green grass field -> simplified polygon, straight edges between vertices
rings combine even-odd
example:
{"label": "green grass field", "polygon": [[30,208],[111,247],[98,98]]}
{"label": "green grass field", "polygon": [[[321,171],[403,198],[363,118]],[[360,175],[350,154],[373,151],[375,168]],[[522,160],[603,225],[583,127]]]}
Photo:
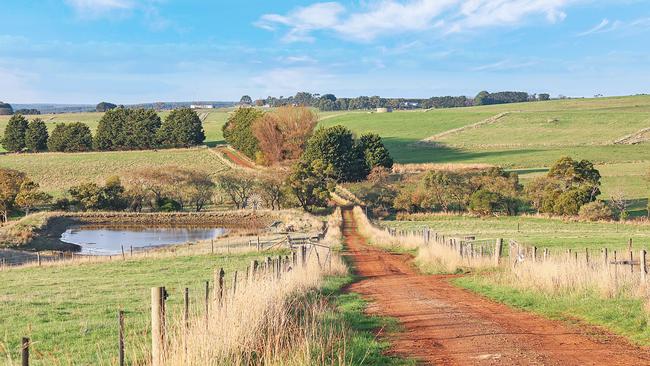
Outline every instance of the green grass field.
{"label": "green grass field", "polygon": [[[613,192],[622,191],[627,199],[631,201],[634,216],[646,215],[645,209],[650,192],[650,183],[642,178],[650,171],[650,142],[633,145],[612,144],[615,140],[650,126],[650,96],[633,96],[608,98],[559,100],[543,102],[522,103],[464,108],[409,112],[350,114],[329,118],[320,123],[324,126],[345,125],[358,134],[372,132],[380,134],[396,161],[402,163],[487,163],[522,172],[522,181],[526,181],[536,174],[541,174],[558,159],[564,156],[589,160],[595,163],[603,176],[603,199],[609,199]],[[467,129],[440,137],[433,147],[415,143],[421,140],[449,130],[474,124],[502,112],[511,113],[494,123]]]}
{"label": "green grass field", "polygon": [[650,225],[646,224],[619,223],[613,222],[585,222],[567,221],[537,217],[501,217],[481,218],[465,216],[455,216],[431,215],[426,217],[421,221],[383,221],[382,225],[406,230],[419,229],[427,227],[434,231],[444,235],[457,236],[474,236],[478,239],[488,239],[493,240],[497,238],[512,239],[524,245],[555,249],[566,248],[582,249],[586,248],[597,250],[606,247],[611,249],[626,248],[629,238],[633,239],[634,248],[650,248]]}
{"label": "green grass field", "polygon": [[177,149],[150,151],[96,152],[82,153],[49,153],[27,154],[12,154],[0,155],[0,167],[16,169],[24,172],[35,181],[40,184],[42,189],[54,195],[59,195],[70,187],[83,182],[93,182],[102,183],[107,177],[147,167],[172,165],[204,171],[214,175],[228,169],[217,155],[206,148],[195,148],[193,149]]}
{"label": "green grass field", "polygon": [[[209,255],[162,258],[144,258],[124,261],[118,260],[102,263],[49,267],[38,267],[8,270],[0,273],[0,337],[0,343],[5,343],[15,360],[18,356],[20,337],[30,337],[33,343],[31,360],[33,365],[69,364],[82,365],[115,365],[117,357],[117,312],[121,309],[125,311],[126,341],[127,356],[129,360],[141,355],[149,345],[150,287],[165,286],[170,294],[168,301],[169,320],[182,309],[184,287],[190,287],[191,303],[198,305],[204,293],[204,281],[212,278],[214,269],[223,267],[226,272],[226,283],[230,283],[231,274],[236,270],[241,270],[258,256],[254,253],[224,256]],[[3,351],[0,347],[0,357],[6,360]]]}

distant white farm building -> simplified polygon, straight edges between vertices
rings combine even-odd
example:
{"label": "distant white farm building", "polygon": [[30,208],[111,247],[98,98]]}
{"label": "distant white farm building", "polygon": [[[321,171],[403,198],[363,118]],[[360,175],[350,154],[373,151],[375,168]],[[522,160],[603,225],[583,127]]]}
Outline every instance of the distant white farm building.
{"label": "distant white farm building", "polygon": [[214,105],[210,104],[193,104],[189,106],[191,107],[189,108],[194,109],[214,109]]}
{"label": "distant white farm building", "polygon": [[378,107],[380,108],[376,108],[376,113],[389,113],[393,112],[393,111],[392,107]]}

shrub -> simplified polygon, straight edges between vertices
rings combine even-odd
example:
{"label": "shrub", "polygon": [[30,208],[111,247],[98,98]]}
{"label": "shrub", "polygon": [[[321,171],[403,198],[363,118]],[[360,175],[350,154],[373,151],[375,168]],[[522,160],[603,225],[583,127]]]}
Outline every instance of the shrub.
{"label": "shrub", "polygon": [[42,120],[37,118],[29,122],[27,129],[25,133],[25,146],[28,151],[34,152],[45,151],[47,148],[47,141],[49,136],[47,128],[45,124]]}
{"label": "shrub", "polygon": [[484,216],[506,211],[505,210],[505,206],[504,197],[498,193],[493,192],[481,189],[472,194],[470,198],[469,208],[471,212]]}
{"label": "shrub", "polygon": [[602,201],[596,201],[585,204],[581,207],[579,211],[579,217],[584,220],[590,221],[611,220],[614,218],[614,214],[611,208],[607,204]]}
{"label": "shrub", "polygon": [[294,195],[302,208],[306,211],[311,212],[320,207],[326,207],[330,196],[330,192],[334,189],[335,183],[333,178],[334,172],[334,168],[321,160],[317,159],[309,162],[301,161],[295,164],[293,170],[288,179],[288,183]]}
{"label": "shrub", "polygon": [[92,137],[91,132],[88,126],[80,122],[74,122],[76,123],[62,124],[58,124],[52,132],[48,139],[48,148],[50,151],[65,152],[80,152],[92,150]]}
{"label": "shrub", "polygon": [[257,151],[260,151],[258,141],[253,132],[253,125],[259,118],[263,116],[263,112],[253,108],[239,108],[230,116],[222,128],[225,141],[236,149],[240,151],[251,159],[255,159]]}
{"label": "shrub", "polygon": [[202,144],[205,139],[205,133],[201,121],[196,112],[188,108],[174,110],[170,113],[157,131],[158,141],[161,145],[168,147],[189,147]]}
{"label": "shrub", "polygon": [[25,136],[28,125],[28,121],[21,114],[17,114],[12,116],[9,120],[7,125],[5,129],[4,136],[2,142],[3,146],[7,151],[12,152],[18,152],[22,151],[25,147]]}

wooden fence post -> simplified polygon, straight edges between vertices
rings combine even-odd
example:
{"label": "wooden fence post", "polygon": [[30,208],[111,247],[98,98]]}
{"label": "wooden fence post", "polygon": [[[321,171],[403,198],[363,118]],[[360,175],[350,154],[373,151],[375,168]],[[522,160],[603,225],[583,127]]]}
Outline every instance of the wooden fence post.
{"label": "wooden fence post", "polygon": [[122,259],[125,260],[125,254],[124,247],[122,244],[121,247]]}
{"label": "wooden fence post", "polygon": [[152,332],[152,366],[164,366],[163,359],[165,336],[165,287],[155,287],[151,289],[151,310]]}
{"label": "wooden fence post", "polygon": [[237,287],[237,283],[238,271],[235,271],[233,275],[233,283],[232,287],[233,297],[236,293]]}
{"label": "wooden fence post", "polygon": [[500,238],[496,240],[494,255],[494,263],[497,267],[500,263],[500,259],[502,251],[502,249],[503,239]]}
{"label": "wooden fence post", "polygon": [[40,252],[37,252],[37,257],[38,265],[40,268],[41,264],[41,257]]}
{"label": "wooden fence post", "polygon": [[589,264],[589,249],[587,248],[585,248],[585,253],[586,263]]}
{"label": "wooden fence post", "polygon": [[211,239],[211,254],[214,254],[214,239]]}
{"label": "wooden fence post", "polygon": [[21,356],[22,366],[29,366],[29,351],[30,339],[26,337],[22,337],[21,352]]}
{"label": "wooden fence post", "polygon": [[125,356],[124,333],[124,311],[120,310],[118,312],[118,350],[119,366],[125,366]]}
{"label": "wooden fence post", "polygon": [[222,302],[224,286],[224,281],[225,273],[223,269],[221,267],[219,271],[215,271],[214,276],[214,281],[216,289],[215,290],[214,297],[215,295],[215,299],[220,305]]}
{"label": "wooden fence post", "polygon": [[643,250],[640,250],[640,265],[641,277],[642,281],[646,282],[648,272],[647,271],[647,252],[645,249],[641,249]]}
{"label": "wooden fence post", "polygon": [[605,265],[607,266],[608,264],[608,248],[603,248],[602,251]]}
{"label": "wooden fence post", "polygon": [[204,305],[205,319],[205,323],[206,329],[208,328],[209,320],[209,301],[210,283],[209,281],[205,281],[205,292]]}
{"label": "wooden fence post", "polygon": [[630,250],[629,253],[629,257],[630,269],[631,273],[634,273],[633,255],[633,254],[632,250]]}
{"label": "wooden fence post", "polygon": [[301,245],[301,263],[303,267],[306,267],[307,265],[307,254],[306,247],[303,245]]}
{"label": "wooden fence post", "polygon": [[532,254],[532,258],[533,262],[537,262],[537,248],[535,245],[533,248]]}
{"label": "wooden fence post", "polygon": [[189,288],[185,287],[187,288],[184,288],[184,310],[183,314],[184,318],[184,326],[186,329],[189,328]]}
{"label": "wooden fence post", "polygon": [[130,256],[133,257],[133,247],[131,244],[130,249]]}

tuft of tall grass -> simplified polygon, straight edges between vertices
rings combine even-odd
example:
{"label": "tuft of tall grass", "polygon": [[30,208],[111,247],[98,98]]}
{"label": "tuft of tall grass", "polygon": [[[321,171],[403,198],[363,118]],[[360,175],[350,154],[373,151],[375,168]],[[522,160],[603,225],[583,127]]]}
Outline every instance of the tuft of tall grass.
{"label": "tuft of tall grass", "polygon": [[392,236],[388,232],[377,227],[371,223],[361,208],[357,206],[353,210],[354,217],[360,234],[365,237],[374,245],[393,250],[400,248],[405,248],[411,250],[417,250],[416,260],[425,271],[453,273],[463,271],[468,268],[479,269],[493,267],[493,260],[491,257],[479,256],[461,256],[460,253],[453,248],[432,240],[427,244],[422,236],[412,234]]}
{"label": "tuft of tall grass", "polygon": [[191,321],[187,325],[182,317],[178,317],[170,323],[167,348],[163,356],[165,365],[345,365],[349,363],[345,347],[346,329],[329,324],[324,316],[329,309],[327,302],[315,293],[322,284],[325,276],[347,274],[347,268],[338,255],[331,251],[332,247],[339,245],[341,238],[341,210],[336,210],[328,219],[328,230],[321,246],[312,248],[304,265],[300,263],[300,253],[298,257],[298,264],[285,263],[285,270],[279,275],[263,266],[254,277],[246,278],[240,275],[238,284],[227,290],[222,299],[214,298],[209,305],[208,318],[200,307],[195,307]]}

